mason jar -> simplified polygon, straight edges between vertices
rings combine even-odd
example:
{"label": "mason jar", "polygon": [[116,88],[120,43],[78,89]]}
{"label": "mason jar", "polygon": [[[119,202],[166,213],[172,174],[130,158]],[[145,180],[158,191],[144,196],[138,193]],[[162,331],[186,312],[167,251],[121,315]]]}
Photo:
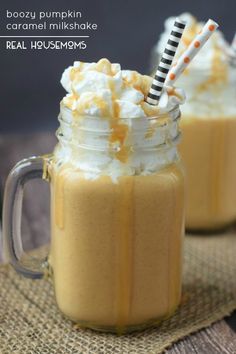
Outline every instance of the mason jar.
{"label": "mason jar", "polygon": [[182,76],[179,84],[185,89],[188,98],[184,107],[180,126],[183,136],[179,149],[181,154],[186,172],[186,228],[189,230],[204,231],[215,230],[224,228],[232,223],[236,220],[236,192],[235,188],[236,174],[236,108],[235,104],[236,96],[236,67],[232,67],[226,60],[220,59],[216,56],[212,65],[212,70],[196,67],[191,67],[191,77],[187,74]]}
{"label": "mason jar", "polygon": [[[182,245],[184,225],[184,181],[180,160],[177,149],[180,133],[178,125],[180,116],[179,107],[154,117],[122,118],[109,121],[100,117],[81,116],[77,119],[71,119],[72,112],[64,106],[59,117],[60,126],[57,132],[58,143],[51,155],[29,158],[18,163],[11,172],[6,183],[4,206],[4,242],[9,261],[20,274],[34,279],[44,277],[45,271],[51,275],[54,285],[56,302],[62,313],[80,326],[122,334],[154,325],[173,314],[179,304],[181,295],[182,259]],[[34,178],[45,178],[51,185],[51,240],[50,251],[46,263],[42,261],[37,267],[31,268],[22,261],[23,254],[19,223],[21,216],[22,191],[26,182]]]}
{"label": "mason jar", "polygon": [[[178,85],[186,92],[186,101],[182,108],[182,115],[180,124],[182,139],[179,148],[186,174],[186,230],[196,232],[212,232],[223,229],[236,221],[236,191],[235,187],[236,175],[236,90],[236,58],[231,46],[226,40],[222,32],[217,29],[204,45],[182,74],[178,78]],[[177,60],[186,50],[195,37],[203,29],[203,23],[199,21],[189,13],[183,13],[179,17],[187,23],[176,54]],[[153,49],[152,58],[152,67],[156,67],[163,51],[175,19],[171,17],[165,21],[163,33],[159,36],[159,41]]]}

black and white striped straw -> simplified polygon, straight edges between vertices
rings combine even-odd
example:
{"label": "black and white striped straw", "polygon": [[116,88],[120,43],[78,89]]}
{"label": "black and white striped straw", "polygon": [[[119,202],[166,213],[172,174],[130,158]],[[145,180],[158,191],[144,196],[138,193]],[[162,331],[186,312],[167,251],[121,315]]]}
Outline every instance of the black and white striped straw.
{"label": "black and white striped straw", "polygon": [[154,78],[149,92],[146,99],[146,102],[152,105],[157,105],[159,101],[162,91],[166,78],[171,66],[179,44],[184,30],[186,25],[186,22],[178,18],[176,18],[175,22],[164,51],[162,56]]}

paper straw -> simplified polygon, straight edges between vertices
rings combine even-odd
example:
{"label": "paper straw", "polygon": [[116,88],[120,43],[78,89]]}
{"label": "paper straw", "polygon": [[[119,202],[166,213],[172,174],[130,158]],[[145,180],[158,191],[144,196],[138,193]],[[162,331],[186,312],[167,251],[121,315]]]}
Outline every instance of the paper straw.
{"label": "paper straw", "polygon": [[146,100],[149,104],[153,105],[157,105],[159,101],[165,81],[169,71],[180,41],[185,27],[186,26],[186,22],[180,19],[176,18],[175,22],[164,51],[162,56],[154,78],[149,92]]}
{"label": "paper straw", "polygon": [[209,19],[200,32],[199,32],[183,54],[181,56],[178,60],[175,66],[171,68],[171,69],[166,80],[166,85],[172,86],[174,83],[178,78],[194,57],[196,56],[203,46],[218,27],[217,23],[210,19]]}

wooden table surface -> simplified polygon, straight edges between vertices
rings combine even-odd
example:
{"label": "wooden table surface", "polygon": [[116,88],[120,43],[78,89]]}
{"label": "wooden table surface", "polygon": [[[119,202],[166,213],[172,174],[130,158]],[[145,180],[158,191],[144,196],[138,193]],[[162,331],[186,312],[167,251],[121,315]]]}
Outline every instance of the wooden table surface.
{"label": "wooden table surface", "polygon": [[[22,225],[24,244],[24,249],[32,249],[49,241],[49,189],[46,182],[34,181],[27,186],[24,200]],[[211,326],[181,340],[173,345],[166,353],[171,354],[192,354],[190,353],[219,354],[228,353],[236,354],[236,310],[231,316],[216,323]],[[49,133],[39,133],[35,134],[15,135],[4,135],[0,136],[0,177],[3,184],[10,169],[16,162],[23,158],[27,157],[51,152],[56,142],[53,134]]]}

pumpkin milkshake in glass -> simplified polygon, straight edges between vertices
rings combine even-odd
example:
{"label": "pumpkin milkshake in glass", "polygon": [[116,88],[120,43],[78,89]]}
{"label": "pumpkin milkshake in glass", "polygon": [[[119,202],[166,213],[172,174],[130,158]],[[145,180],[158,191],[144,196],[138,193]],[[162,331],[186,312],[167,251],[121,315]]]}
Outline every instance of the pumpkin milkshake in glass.
{"label": "pumpkin milkshake in glass", "polygon": [[180,302],[181,291],[182,245],[184,214],[184,183],[176,145],[179,139],[179,105],[185,100],[181,89],[163,89],[158,106],[152,106],[145,101],[153,79],[130,70],[121,70],[120,64],[112,64],[105,58],[96,63],[85,63],[77,61],[63,73],[61,83],[68,93],[62,100],[59,118],[60,126],[57,132],[58,143],[51,157],[39,157],[19,162],[10,175],[6,186],[4,209],[5,239],[8,255],[15,268],[24,275],[35,278],[44,276],[42,272],[27,269],[20,261],[18,254],[20,235],[15,233],[20,218],[12,219],[13,209],[20,204],[18,189],[30,178],[40,177],[44,166],[44,175],[51,184],[51,243],[49,259],[58,307],[67,316],[81,326],[121,333],[143,328],[159,322],[173,313]]}
{"label": "pumpkin milkshake in glass", "polygon": [[[180,146],[180,151],[186,172],[186,228],[192,230],[211,230],[221,228],[233,222],[236,218],[236,190],[235,186],[236,176],[236,70],[230,63],[228,54],[230,45],[225,41],[221,32],[217,30],[208,41],[199,54],[189,65],[178,81],[178,85],[185,89],[187,101],[183,107],[182,112],[181,126],[183,137]],[[187,25],[178,50],[177,57],[183,52],[202,27],[202,23],[198,23],[194,17],[189,14],[184,14],[179,17],[187,21]],[[161,53],[174,18],[168,18],[165,23],[165,29],[155,49],[155,53]]]}
{"label": "pumpkin milkshake in glass", "polygon": [[151,83],[151,78],[131,71],[121,71],[119,64],[112,64],[105,58],[96,63],[89,63],[76,62],[64,72],[61,83],[68,92],[61,104],[59,143],[55,150],[50,172],[52,180],[52,241],[50,262],[53,270],[56,296],[59,308],[69,317],[82,325],[105,329],[113,329],[122,328],[128,330],[168,316],[174,311],[180,301],[181,277],[181,243],[183,227],[183,179],[175,143],[179,133],[177,123],[178,113],[175,107],[184,100],[177,94],[169,97],[167,91],[163,95],[163,102],[167,97],[167,104],[161,108],[153,107],[143,101]]}

